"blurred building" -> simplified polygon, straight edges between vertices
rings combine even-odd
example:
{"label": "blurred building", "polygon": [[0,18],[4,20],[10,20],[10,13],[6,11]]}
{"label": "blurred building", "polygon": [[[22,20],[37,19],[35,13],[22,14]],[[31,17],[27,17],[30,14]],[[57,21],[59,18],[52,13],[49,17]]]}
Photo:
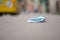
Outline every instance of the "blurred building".
{"label": "blurred building", "polygon": [[50,12],[56,13],[56,0],[49,0],[49,8]]}
{"label": "blurred building", "polygon": [[56,3],[57,7],[57,12],[60,13],[60,0],[58,0],[56,1],[57,5]]}

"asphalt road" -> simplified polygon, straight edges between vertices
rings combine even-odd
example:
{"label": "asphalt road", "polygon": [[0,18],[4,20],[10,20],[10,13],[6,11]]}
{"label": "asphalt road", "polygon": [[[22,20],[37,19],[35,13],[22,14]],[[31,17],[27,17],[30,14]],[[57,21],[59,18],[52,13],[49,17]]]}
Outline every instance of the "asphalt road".
{"label": "asphalt road", "polygon": [[[3,15],[5,16],[0,17],[0,40],[60,40],[60,15],[46,14],[35,14],[31,13],[25,14],[23,13],[17,16],[7,15]],[[40,23],[27,23],[27,20],[33,17],[35,17],[36,16],[42,16],[46,17],[47,21],[46,19],[46,22]]]}

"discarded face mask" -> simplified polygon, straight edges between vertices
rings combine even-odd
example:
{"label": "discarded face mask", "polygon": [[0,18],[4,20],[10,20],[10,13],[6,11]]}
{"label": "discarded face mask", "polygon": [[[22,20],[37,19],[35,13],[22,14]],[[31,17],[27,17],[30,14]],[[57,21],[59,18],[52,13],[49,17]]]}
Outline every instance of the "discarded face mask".
{"label": "discarded face mask", "polygon": [[37,16],[39,17],[35,17],[28,20],[27,22],[39,22],[37,23],[41,22],[45,22],[46,18],[42,16]]}

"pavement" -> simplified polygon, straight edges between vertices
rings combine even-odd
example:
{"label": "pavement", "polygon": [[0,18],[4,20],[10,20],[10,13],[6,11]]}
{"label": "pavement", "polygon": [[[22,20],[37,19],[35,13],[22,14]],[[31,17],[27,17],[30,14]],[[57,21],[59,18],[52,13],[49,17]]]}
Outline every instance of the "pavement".
{"label": "pavement", "polygon": [[[0,40],[60,40],[60,15],[49,14],[45,14],[35,13],[36,14],[32,13],[22,13],[19,15],[14,16],[7,14],[9,15],[5,15],[1,17],[0,18]],[[27,20],[33,17],[35,17],[36,16],[42,16],[46,17],[47,21],[46,19],[46,22],[40,23],[27,23]]]}

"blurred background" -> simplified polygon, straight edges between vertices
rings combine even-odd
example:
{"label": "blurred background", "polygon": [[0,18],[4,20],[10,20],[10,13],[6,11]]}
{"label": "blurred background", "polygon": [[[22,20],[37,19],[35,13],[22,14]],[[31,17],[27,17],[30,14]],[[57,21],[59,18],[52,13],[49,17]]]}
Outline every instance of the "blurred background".
{"label": "blurred background", "polygon": [[[56,13],[59,14],[60,7],[59,7],[59,0],[53,0],[52,2],[51,0],[0,0],[0,14],[3,13],[5,14],[5,13],[21,13],[21,12],[34,12],[35,13],[39,12],[39,13],[55,13],[56,14]],[[4,12],[6,12],[4,13]]]}
{"label": "blurred background", "polygon": [[[0,0],[0,40],[60,40],[60,0]],[[46,19],[46,21],[42,23],[28,23],[27,21],[31,18],[36,17],[37,16],[44,16]]]}
{"label": "blurred background", "polygon": [[21,11],[23,11],[27,12],[25,11],[30,12],[34,12],[47,13],[59,13],[59,0],[52,0],[54,1],[50,0],[21,0]]}

